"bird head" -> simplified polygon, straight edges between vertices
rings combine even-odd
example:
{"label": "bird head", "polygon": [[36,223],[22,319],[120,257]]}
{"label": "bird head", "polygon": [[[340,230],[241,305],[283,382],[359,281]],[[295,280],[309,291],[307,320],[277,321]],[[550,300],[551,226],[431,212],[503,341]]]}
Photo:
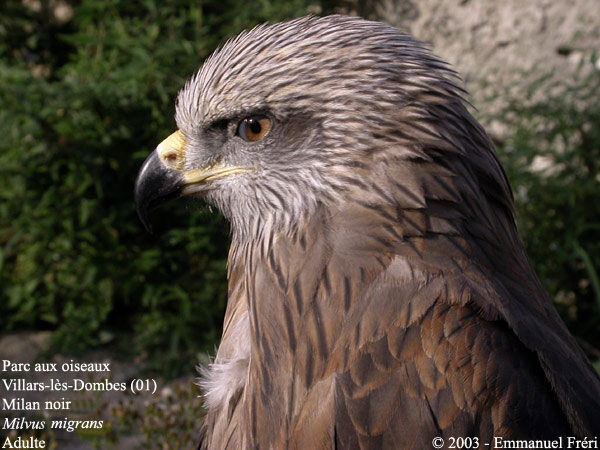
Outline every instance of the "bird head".
{"label": "bird head", "polygon": [[426,190],[420,178],[422,163],[431,163],[439,152],[458,154],[465,151],[457,136],[468,135],[463,141],[470,145],[476,140],[486,140],[464,107],[454,73],[419,43],[394,28],[380,23],[342,16],[330,16],[325,18],[308,17],[271,25],[262,25],[231,40],[209,58],[179,93],[176,108],[177,131],[162,142],[148,158],[139,172],[135,190],[136,203],[141,220],[148,227],[148,211],[166,200],[180,196],[198,197],[219,208],[230,221],[234,232],[250,233],[265,219],[282,226],[291,224],[320,205],[333,206],[374,188],[383,197],[392,197],[399,192],[394,183],[401,183],[410,193],[396,200],[408,207],[424,207]]}

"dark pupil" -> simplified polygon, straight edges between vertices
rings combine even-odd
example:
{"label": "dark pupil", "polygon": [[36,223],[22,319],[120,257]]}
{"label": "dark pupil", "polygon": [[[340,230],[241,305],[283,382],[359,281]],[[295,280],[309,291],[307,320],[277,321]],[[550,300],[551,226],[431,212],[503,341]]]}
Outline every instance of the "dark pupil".
{"label": "dark pupil", "polygon": [[255,119],[249,119],[248,122],[249,127],[250,131],[254,134],[259,134],[261,131],[262,127],[259,121]]}

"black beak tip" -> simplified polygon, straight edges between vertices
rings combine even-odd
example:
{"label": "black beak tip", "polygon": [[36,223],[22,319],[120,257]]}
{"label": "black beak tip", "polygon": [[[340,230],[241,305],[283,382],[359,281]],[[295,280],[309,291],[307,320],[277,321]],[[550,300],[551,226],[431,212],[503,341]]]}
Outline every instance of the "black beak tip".
{"label": "black beak tip", "polygon": [[180,173],[166,168],[161,162],[155,150],[147,158],[140,169],[135,183],[134,194],[135,203],[138,216],[147,231],[153,235],[153,229],[149,217],[149,212],[162,204],[172,199],[180,196],[183,183],[183,179]]}
{"label": "black beak tip", "polygon": [[153,235],[153,230],[152,225],[149,219],[150,206],[149,197],[149,193],[145,191],[147,191],[147,184],[142,180],[140,180],[140,175],[138,175],[135,186],[134,193],[135,205],[138,216],[143,225],[147,232]]}
{"label": "black beak tip", "polygon": [[144,227],[146,231],[150,234],[154,234],[152,224],[150,220],[149,219],[149,210],[136,204],[136,208],[138,216]]}

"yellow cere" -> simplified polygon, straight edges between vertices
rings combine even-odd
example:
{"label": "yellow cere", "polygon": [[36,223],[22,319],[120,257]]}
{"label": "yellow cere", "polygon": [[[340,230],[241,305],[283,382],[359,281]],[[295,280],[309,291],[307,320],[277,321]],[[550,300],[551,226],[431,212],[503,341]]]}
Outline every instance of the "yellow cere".
{"label": "yellow cere", "polygon": [[177,130],[159,144],[157,148],[157,151],[160,158],[165,164],[171,168],[178,170],[182,168],[185,161],[185,151],[186,143],[183,134],[180,130]]}

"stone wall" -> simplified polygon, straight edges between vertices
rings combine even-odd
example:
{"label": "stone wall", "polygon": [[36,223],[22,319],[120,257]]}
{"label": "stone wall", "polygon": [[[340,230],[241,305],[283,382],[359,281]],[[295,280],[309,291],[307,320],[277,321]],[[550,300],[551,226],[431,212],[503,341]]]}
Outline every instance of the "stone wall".
{"label": "stone wall", "polygon": [[[500,123],[491,119],[507,106],[509,100],[521,99],[527,102],[527,92],[535,81],[545,77],[532,99],[539,100],[540,96],[553,94],[579,82],[593,71],[600,71],[600,0],[384,0],[370,5],[369,17],[386,22],[405,30],[419,40],[432,44],[434,53],[451,63],[463,78],[473,103],[479,110],[478,115],[493,136],[501,139],[504,130]],[[597,103],[598,98],[588,100]]]}

